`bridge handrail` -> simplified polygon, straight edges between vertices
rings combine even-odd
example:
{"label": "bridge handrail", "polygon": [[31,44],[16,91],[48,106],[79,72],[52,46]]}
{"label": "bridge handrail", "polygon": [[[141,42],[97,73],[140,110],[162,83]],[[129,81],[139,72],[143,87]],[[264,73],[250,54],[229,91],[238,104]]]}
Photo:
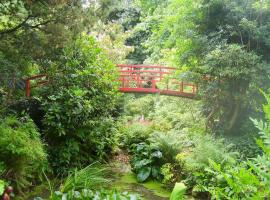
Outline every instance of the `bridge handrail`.
{"label": "bridge handrail", "polygon": [[153,65],[141,65],[125,64],[118,64],[117,67],[122,68],[130,67],[131,68],[150,68],[163,69],[176,70],[177,68],[163,66]]}

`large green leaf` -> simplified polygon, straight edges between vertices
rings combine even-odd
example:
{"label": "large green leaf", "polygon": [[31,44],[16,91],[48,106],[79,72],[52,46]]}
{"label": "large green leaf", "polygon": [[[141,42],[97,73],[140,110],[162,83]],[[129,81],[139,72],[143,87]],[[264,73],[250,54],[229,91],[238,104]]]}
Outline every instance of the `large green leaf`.
{"label": "large green leaf", "polygon": [[151,172],[151,168],[149,167],[145,167],[141,169],[140,169],[137,175],[137,178],[138,182],[142,182],[146,181],[149,176],[150,176]]}
{"label": "large green leaf", "polygon": [[152,175],[154,178],[158,178],[158,177],[160,170],[158,167],[152,167],[151,173],[152,171]]}
{"label": "large green leaf", "polygon": [[145,159],[135,162],[134,168],[137,169],[139,169],[151,163],[152,161],[149,159]]}
{"label": "large green leaf", "polygon": [[0,180],[0,194],[3,194],[5,186],[5,182],[2,180]]}
{"label": "large green leaf", "polygon": [[162,156],[162,152],[160,151],[156,151],[152,153],[152,157],[159,158],[163,157]]}
{"label": "large green leaf", "polygon": [[186,191],[186,185],[185,187],[184,183],[176,183],[170,197],[170,200],[182,200],[184,199],[184,195]]}

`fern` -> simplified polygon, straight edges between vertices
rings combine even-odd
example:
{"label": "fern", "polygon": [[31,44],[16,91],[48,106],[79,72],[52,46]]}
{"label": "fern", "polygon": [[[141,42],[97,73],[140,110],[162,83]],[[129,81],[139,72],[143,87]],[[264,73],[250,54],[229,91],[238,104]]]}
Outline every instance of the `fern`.
{"label": "fern", "polygon": [[255,126],[259,131],[260,139],[257,139],[257,143],[262,149],[266,155],[270,155],[270,127],[269,123],[264,122],[261,120],[259,121],[255,119],[251,119],[253,122]]}
{"label": "fern", "polygon": [[182,146],[181,140],[179,140],[179,135],[175,133],[171,132],[167,133],[168,134],[157,132],[150,138],[151,145],[154,147],[155,147],[161,151],[165,160],[163,161],[166,163],[173,163],[175,160],[177,154],[181,152]]}

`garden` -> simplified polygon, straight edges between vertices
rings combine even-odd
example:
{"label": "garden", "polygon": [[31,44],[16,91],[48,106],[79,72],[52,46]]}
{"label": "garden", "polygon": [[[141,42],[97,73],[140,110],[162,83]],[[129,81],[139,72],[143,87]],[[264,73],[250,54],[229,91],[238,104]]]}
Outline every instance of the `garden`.
{"label": "garden", "polygon": [[[261,200],[270,199],[270,22],[270,0],[60,0],[1,0],[0,5],[0,194],[2,200],[186,200]],[[162,93],[149,94],[143,93],[124,93],[120,88],[123,74],[119,73],[119,64],[130,64],[140,74],[147,72],[154,78],[154,72],[143,66],[162,66],[173,67],[174,72],[165,74],[155,86],[155,91],[171,84],[170,80],[187,83],[184,89],[195,96],[174,96]],[[140,75],[145,83],[141,89],[153,88],[146,75]]]}

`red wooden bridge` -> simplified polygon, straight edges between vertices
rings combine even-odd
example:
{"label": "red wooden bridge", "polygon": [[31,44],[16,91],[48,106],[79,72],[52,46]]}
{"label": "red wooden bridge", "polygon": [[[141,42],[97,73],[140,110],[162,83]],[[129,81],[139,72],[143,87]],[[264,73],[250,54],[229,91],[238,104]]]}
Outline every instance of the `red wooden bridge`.
{"label": "red wooden bridge", "polygon": [[[125,93],[137,93],[152,94],[156,93],[161,95],[176,96],[188,98],[194,98],[197,92],[197,88],[195,84],[181,81],[177,79],[169,77],[175,72],[176,68],[160,66],[148,65],[138,65],[118,64],[117,66],[119,70],[119,78],[120,84],[119,91]],[[25,87],[26,91],[26,96],[30,98],[31,88],[41,85],[46,84],[49,80],[48,75],[44,74],[33,76],[26,79]],[[34,85],[30,84],[32,80],[36,81]]]}
{"label": "red wooden bridge", "polygon": [[176,68],[160,66],[148,65],[138,65],[118,64],[117,66],[119,69],[120,75],[119,79],[121,83],[119,91],[125,93],[147,93],[145,94],[157,93],[163,95],[174,96],[178,96],[188,98],[194,98],[197,92],[197,88],[195,84],[191,83],[183,82],[169,76],[175,72]]}

